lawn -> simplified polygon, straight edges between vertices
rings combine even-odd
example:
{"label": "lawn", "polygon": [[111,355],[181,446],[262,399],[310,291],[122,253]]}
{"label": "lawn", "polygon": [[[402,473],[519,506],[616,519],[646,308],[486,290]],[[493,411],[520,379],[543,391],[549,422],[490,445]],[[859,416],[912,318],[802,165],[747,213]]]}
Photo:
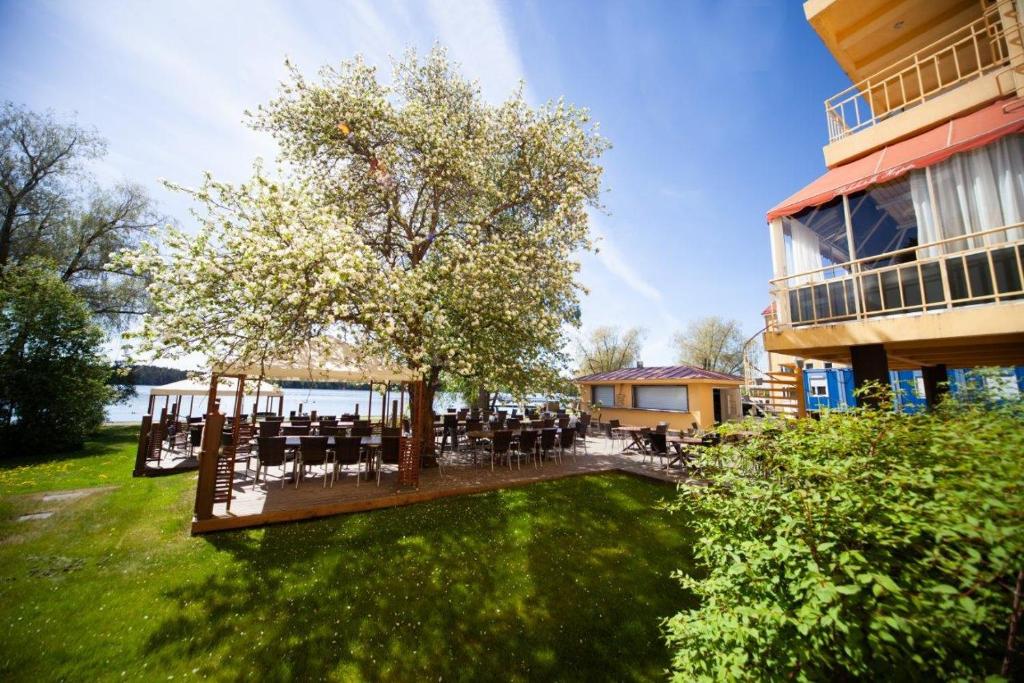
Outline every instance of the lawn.
{"label": "lawn", "polygon": [[[691,570],[692,535],[685,518],[657,508],[673,489],[624,475],[577,477],[520,488],[330,519],[194,538],[187,535],[195,475],[131,479],[135,440],[129,428],[106,429],[85,451],[37,464],[9,461],[0,467],[0,680],[75,680],[203,677],[219,679],[448,680],[647,680],[663,678],[669,659],[658,621],[693,603],[670,576],[674,569]],[[93,495],[68,502],[43,502],[40,491],[107,486]],[[50,519],[15,522],[16,515],[44,509],[57,511]]]}

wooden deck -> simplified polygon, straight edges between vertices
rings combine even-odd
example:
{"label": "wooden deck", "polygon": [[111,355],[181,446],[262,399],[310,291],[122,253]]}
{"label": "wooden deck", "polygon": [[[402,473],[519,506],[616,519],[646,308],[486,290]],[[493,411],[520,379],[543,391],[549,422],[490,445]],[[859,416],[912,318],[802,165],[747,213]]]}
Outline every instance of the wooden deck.
{"label": "wooden deck", "polygon": [[[675,468],[665,470],[659,461],[644,463],[639,455],[618,453],[621,442],[612,443],[601,437],[588,438],[588,456],[578,449],[576,461],[567,455],[562,464],[549,460],[540,467],[524,462],[521,468],[495,465],[493,473],[488,462],[474,465],[471,456],[460,453],[456,457],[446,452],[444,474],[437,468],[422,470],[418,489],[396,492],[397,475],[394,468],[385,468],[379,488],[374,480],[356,482],[355,468],[346,468],[332,486],[323,487],[322,468],[314,467],[297,489],[289,480],[281,487],[282,468],[271,468],[270,482],[255,484],[253,470],[246,473],[244,465],[238,467],[233,488],[234,494],[229,511],[224,504],[215,505],[213,519],[192,521],[192,534],[199,534],[232,529],[238,529],[413,504],[451,496],[464,495],[526,485],[541,481],[615,471],[619,471],[670,484],[687,481],[686,470]],[[291,478],[290,464],[285,476]]]}

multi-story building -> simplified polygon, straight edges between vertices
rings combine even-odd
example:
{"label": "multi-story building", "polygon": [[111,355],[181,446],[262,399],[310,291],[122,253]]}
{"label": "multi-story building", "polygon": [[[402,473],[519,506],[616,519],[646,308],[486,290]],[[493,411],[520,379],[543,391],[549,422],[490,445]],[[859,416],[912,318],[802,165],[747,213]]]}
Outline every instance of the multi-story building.
{"label": "multi-story building", "polygon": [[804,14],[854,85],[825,100],[825,174],[768,211],[774,274],[765,347],[769,352],[850,365],[857,386],[871,379],[888,385],[891,370],[921,369],[923,389],[930,403],[948,378],[947,368],[1024,365],[1024,35],[1021,24],[1023,0],[806,0]]}

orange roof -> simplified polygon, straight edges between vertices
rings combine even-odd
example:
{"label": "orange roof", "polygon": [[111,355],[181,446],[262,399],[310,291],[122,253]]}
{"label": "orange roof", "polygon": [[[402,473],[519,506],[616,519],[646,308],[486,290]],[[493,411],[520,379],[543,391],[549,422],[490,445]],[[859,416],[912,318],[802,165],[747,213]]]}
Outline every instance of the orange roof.
{"label": "orange roof", "polygon": [[870,186],[891,181],[911,171],[935,164],[955,154],[988,144],[1001,137],[1024,130],[1024,100],[1016,97],[998,101],[982,109],[955,119],[905,140],[891,144],[866,156],[830,170],[819,178],[769,211],[766,220],[792,215],[807,207],[823,204],[838,196],[860,191]]}

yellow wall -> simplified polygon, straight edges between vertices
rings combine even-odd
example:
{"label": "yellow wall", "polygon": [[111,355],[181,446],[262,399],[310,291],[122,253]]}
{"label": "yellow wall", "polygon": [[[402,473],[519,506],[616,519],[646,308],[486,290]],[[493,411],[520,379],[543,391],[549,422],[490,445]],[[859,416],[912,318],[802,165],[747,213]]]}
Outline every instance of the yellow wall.
{"label": "yellow wall", "polygon": [[[709,381],[690,382],[675,380],[662,380],[658,381],[641,381],[615,384],[616,405],[612,407],[605,406],[599,410],[602,423],[617,418],[622,425],[633,425],[652,428],[661,422],[667,422],[670,429],[677,430],[689,429],[695,421],[702,429],[711,429],[714,425],[714,416],[713,389],[717,388],[727,392],[734,392],[738,401],[738,388],[742,382],[728,383],[717,383]],[[689,412],[683,412],[632,408],[633,385],[666,385],[687,387]],[[580,384],[581,409],[591,412],[597,420],[598,410],[590,407],[593,386],[609,386],[609,383],[592,383]],[[723,419],[728,415],[725,396],[723,396]]]}

